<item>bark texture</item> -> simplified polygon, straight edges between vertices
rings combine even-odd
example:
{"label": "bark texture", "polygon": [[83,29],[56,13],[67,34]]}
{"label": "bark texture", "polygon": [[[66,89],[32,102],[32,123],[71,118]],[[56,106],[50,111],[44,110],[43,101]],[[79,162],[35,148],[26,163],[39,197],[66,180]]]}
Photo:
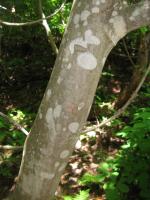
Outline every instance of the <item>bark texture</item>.
{"label": "bark texture", "polygon": [[106,59],[113,46],[128,32],[142,25],[148,24],[150,19],[150,2],[146,1],[131,8],[117,0],[89,0],[83,1],[79,0],[75,0],[72,10],[68,26],[62,42],[52,75],[44,96],[35,121],[31,132],[27,138],[24,148],[22,162],[15,191],[7,198],[10,200],[52,200],[64,169],[70,156],[71,155],[80,132],[87,118],[93,99],[100,75]]}

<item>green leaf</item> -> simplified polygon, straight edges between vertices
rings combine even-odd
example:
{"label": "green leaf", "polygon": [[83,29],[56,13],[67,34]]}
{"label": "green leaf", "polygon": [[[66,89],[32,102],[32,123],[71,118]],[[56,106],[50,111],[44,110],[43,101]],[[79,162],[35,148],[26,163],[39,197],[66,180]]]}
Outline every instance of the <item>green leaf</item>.
{"label": "green leaf", "polygon": [[108,163],[104,162],[102,163],[101,163],[99,168],[101,172],[102,171],[103,173],[107,173],[110,167]]}
{"label": "green leaf", "polygon": [[82,190],[79,192],[80,193],[74,196],[75,197],[71,196],[66,196],[62,197],[65,199],[63,200],[89,200],[89,190]]}
{"label": "green leaf", "polygon": [[80,191],[80,193],[75,196],[73,200],[89,200],[89,190],[82,190],[84,191]]}
{"label": "green leaf", "polygon": [[64,196],[64,198],[63,196],[64,200],[72,200],[74,199],[70,196]]}
{"label": "green leaf", "polygon": [[115,189],[111,190],[106,190],[106,194],[107,200],[121,200],[120,197]]}
{"label": "green leaf", "polygon": [[82,185],[88,185],[94,183],[98,183],[102,182],[105,178],[102,174],[98,175],[100,174],[96,175],[95,175],[88,173],[84,174],[84,176],[79,180],[79,184]]}
{"label": "green leaf", "polygon": [[127,149],[131,147],[130,143],[128,143],[121,146],[122,149]]}

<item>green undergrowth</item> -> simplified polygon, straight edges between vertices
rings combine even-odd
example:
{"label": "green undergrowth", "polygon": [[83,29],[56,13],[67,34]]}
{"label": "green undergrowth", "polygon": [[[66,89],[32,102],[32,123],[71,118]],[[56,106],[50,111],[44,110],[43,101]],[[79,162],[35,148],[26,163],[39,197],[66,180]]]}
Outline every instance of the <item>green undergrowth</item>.
{"label": "green undergrowth", "polygon": [[[8,149],[1,149],[0,154],[0,179],[4,179],[5,181],[5,178],[10,179],[13,181],[14,175],[16,175],[18,172],[21,159],[21,156],[22,148],[14,150]],[[17,129],[17,127],[12,123],[11,123],[5,118],[0,117],[0,145],[4,146],[5,148],[5,145],[9,145],[9,147],[22,146],[23,146],[24,142],[26,137],[24,133]],[[35,117],[35,115],[34,113],[30,113],[13,108],[8,111],[7,115],[9,118],[10,119],[18,123],[22,126],[28,131],[29,131]]]}
{"label": "green undergrowth", "polygon": [[[26,137],[24,133],[19,130],[14,124],[9,122],[8,120],[1,117],[0,118],[0,144],[6,145],[23,145],[24,143],[25,137]],[[8,110],[8,115],[9,119],[10,119],[16,122],[26,129],[28,131],[29,131],[32,125],[33,121],[34,117],[35,119],[35,115],[34,113],[30,113],[13,108],[9,112]]]}
{"label": "green undergrowth", "polygon": [[87,186],[92,191],[92,184],[98,184],[100,189],[103,189],[107,200],[139,200],[149,200],[150,198],[150,164],[150,108],[139,108],[134,115],[133,120],[129,125],[125,126],[122,130],[114,135],[120,138],[125,141],[124,142],[117,154],[113,157],[111,156],[106,159],[105,162],[100,163],[99,167],[97,170],[97,174],[93,175],[89,173],[84,174],[84,175],[80,180],[80,185]]}
{"label": "green undergrowth", "polygon": [[89,190],[83,190],[82,192],[82,189],[79,193],[79,194],[74,195],[73,197],[69,196],[64,196],[64,200],[88,200],[89,198]]}

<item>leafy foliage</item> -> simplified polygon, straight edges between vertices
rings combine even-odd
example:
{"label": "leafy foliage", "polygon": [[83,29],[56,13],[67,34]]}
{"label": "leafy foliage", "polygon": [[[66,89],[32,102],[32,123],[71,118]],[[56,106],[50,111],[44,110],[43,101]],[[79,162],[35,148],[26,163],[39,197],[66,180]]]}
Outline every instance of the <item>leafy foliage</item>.
{"label": "leafy foliage", "polygon": [[122,146],[120,150],[115,157],[110,157],[104,162],[100,164],[97,175],[86,174],[81,178],[80,184],[84,185],[88,185],[92,183],[96,183],[100,185],[104,189],[107,200],[120,200],[139,199],[146,200],[150,199],[150,170],[149,172],[150,161],[150,108],[141,108],[135,113],[133,121],[129,126],[125,126],[124,129],[116,134],[118,136],[125,140],[125,142]]}
{"label": "leafy foliage", "polygon": [[[2,55],[0,73],[0,84],[4,103],[7,98],[12,102],[6,102],[5,108],[7,108],[7,103],[12,106],[8,115],[29,130],[31,126],[44,91],[55,60],[55,57],[47,40],[44,28],[39,24],[27,27],[8,27],[2,26],[2,31],[1,35],[2,43]],[[88,173],[79,181],[81,185],[85,185],[92,188],[93,183],[104,189],[106,196],[108,200],[132,200],[136,199],[145,200],[150,199],[149,191],[150,175],[149,167],[150,163],[149,152],[150,154],[150,141],[149,132],[150,126],[149,122],[150,110],[145,108],[139,110],[130,124],[117,134],[118,137],[122,138],[125,142],[121,149],[115,157],[109,157],[105,162],[101,163],[96,175]],[[125,80],[129,80],[133,70],[125,52],[123,42],[120,41],[109,57],[107,65],[102,74],[101,84],[98,87],[94,103],[96,106],[96,112],[99,108],[99,113],[94,114],[98,119],[102,120],[103,116],[107,117],[112,115],[114,111],[111,107],[112,103],[116,98],[116,93],[111,90],[123,85]],[[16,0],[12,1],[6,0],[0,4],[8,9],[1,9],[2,19],[11,22],[22,22],[35,20],[40,18],[37,8],[37,1],[23,0],[25,1]],[[72,0],[68,0],[63,9],[49,20],[47,20],[50,27],[56,43],[58,47],[66,26],[72,3]],[[23,145],[25,138],[23,134],[12,125],[0,118],[0,144],[5,145]],[[20,161],[18,154],[12,155],[8,152],[4,152],[4,156],[0,161],[0,177],[13,177],[15,173],[9,169],[13,166],[19,167]],[[148,27],[142,27],[136,31],[127,35],[126,40],[129,52],[134,62],[136,63],[136,54],[138,50],[139,38],[150,31]],[[43,6],[43,10],[46,16],[55,12],[63,2],[63,0],[50,0],[46,1],[42,1]],[[74,196],[65,196],[64,200],[89,200],[89,190],[85,191],[81,190],[80,193]],[[150,97],[150,90],[146,82],[141,93],[141,98],[146,97]],[[95,152],[102,160],[103,153]],[[136,3],[138,0],[130,0],[129,3]],[[10,94],[13,93],[15,97],[13,102],[13,95]],[[137,110],[137,105],[134,109]],[[129,110],[130,113],[134,111]],[[12,12],[14,8],[15,12]]]}
{"label": "leafy foliage", "polygon": [[[22,145],[24,144],[25,136],[21,131],[16,129],[13,124],[11,124],[5,120],[1,117],[0,118],[0,144],[18,145]],[[8,113],[8,116],[15,121],[23,125],[28,131],[31,126],[32,123],[35,116],[35,114],[24,112],[20,110],[15,109],[11,109]]]}
{"label": "leafy foliage", "polygon": [[[8,180],[8,178],[13,180],[14,176],[18,171],[21,159],[21,155],[20,150],[16,152],[14,150],[14,152],[10,150],[4,150],[3,154],[0,150],[0,179],[6,178],[6,176]],[[4,118],[0,117],[0,145],[6,145],[19,146],[23,146],[25,139],[26,136],[21,131],[16,129],[16,127],[8,122]],[[9,110],[8,113],[9,118],[16,121],[17,123],[22,124],[28,131],[30,128],[32,123],[35,116],[35,114],[24,112],[18,109],[12,108],[14,109]]]}
{"label": "leafy foliage", "polygon": [[78,193],[80,194],[78,194],[73,197],[69,196],[65,196],[64,199],[65,200],[88,200],[89,198],[89,190],[86,190],[82,191],[82,190]]}

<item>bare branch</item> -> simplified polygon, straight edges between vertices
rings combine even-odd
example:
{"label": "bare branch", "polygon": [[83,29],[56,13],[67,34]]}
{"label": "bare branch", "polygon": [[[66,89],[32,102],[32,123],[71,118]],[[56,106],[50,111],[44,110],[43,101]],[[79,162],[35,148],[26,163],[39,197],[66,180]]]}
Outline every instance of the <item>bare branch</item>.
{"label": "bare branch", "polygon": [[135,64],[131,56],[130,57],[130,53],[129,53],[127,45],[125,39],[123,37],[123,44],[127,55],[129,60],[133,67],[135,67]]}
{"label": "bare branch", "polygon": [[7,10],[9,10],[7,8],[1,5],[0,4],[0,9]]}
{"label": "bare branch", "polygon": [[86,133],[90,131],[93,131],[104,126],[108,123],[113,121],[115,119],[119,117],[126,109],[131,103],[136,96],[138,92],[143,84],[147,76],[150,71],[150,63],[149,65],[141,80],[139,84],[129,99],[124,105],[124,106],[117,111],[113,116],[106,120],[105,120],[98,125],[96,125],[93,127],[87,129],[83,131],[82,132],[82,133]]}
{"label": "bare branch", "polygon": [[48,38],[48,42],[49,42],[53,50],[56,55],[58,54],[58,49],[56,45],[52,34],[50,28],[46,19],[44,19],[45,17],[45,15],[43,11],[42,10],[42,4],[41,0],[38,0],[38,5],[39,9],[40,17],[43,18],[42,23],[43,27],[44,27]]}
{"label": "bare branch", "polygon": [[23,148],[23,146],[18,146],[4,145],[0,145],[0,150],[22,150]]}
{"label": "bare branch", "polygon": [[44,20],[49,19],[56,15],[58,13],[63,9],[66,2],[66,0],[65,0],[60,7],[61,8],[59,8],[52,14],[40,19],[33,21],[18,23],[13,23],[1,20],[0,19],[0,24],[7,26],[28,26],[36,24],[43,21]]}
{"label": "bare branch", "polygon": [[0,113],[1,118],[2,117],[7,121],[15,126],[15,127],[26,135],[29,135],[29,132],[22,127],[21,125],[12,119],[8,117],[8,116],[1,112]]}

